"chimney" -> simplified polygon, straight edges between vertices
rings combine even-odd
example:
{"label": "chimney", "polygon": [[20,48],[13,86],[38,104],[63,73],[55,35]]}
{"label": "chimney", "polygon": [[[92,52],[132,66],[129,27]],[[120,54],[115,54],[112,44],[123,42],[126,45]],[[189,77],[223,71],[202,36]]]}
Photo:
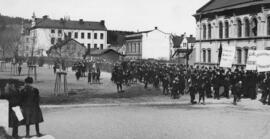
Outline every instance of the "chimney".
{"label": "chimney", "polygon": [[48,19],[48,15],[44,15],[43,18],[44,19]]}
{"label": "chimney", "polygon": [[84,23],[83,19],[79,19],[79,23],[82,24]]}
{"label": "chimney", "polygon": [[157,28],[159,27],[155,27],[155,30],[159,29]]}
{"label": "chimney", "polygon": [[105,26],[105,22],[106,21],[102,20],[100,22],[101,25]]}
{"label": "chimney", "polygon": [[60,18],[60,23],[64,24],[62,23],[64,23],[64,19],[62,18]]}

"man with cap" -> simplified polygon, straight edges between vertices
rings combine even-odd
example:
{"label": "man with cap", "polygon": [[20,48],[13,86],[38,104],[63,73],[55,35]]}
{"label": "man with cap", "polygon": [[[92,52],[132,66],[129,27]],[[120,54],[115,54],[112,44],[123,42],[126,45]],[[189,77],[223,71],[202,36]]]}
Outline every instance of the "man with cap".
{"label": "man with cap", "polygon": [[31,125],[35,124],[36,132],[37,136],[40,137],[42,136],[39,129],[39,123],[43,122],[43,116],[40,107],[40,101],[39,90],[33,87],[32,88],[33,78],[31,77],[27,77],[25,80],[25,85],[23,89],[21,91],[22,98],[22,102],[21,106],[22,108],[24,119],[23,123],[26,125],[26,137],[29,138],[30,136],[30,125]]}

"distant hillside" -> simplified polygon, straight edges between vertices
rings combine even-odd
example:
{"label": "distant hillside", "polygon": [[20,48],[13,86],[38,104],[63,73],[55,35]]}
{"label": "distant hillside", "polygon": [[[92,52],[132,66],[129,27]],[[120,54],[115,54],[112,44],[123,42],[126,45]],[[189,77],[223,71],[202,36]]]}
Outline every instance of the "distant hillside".
{"label": "distant hillside", "polygon": [[2,15],[0,13],[0,26],[3,27],[7,26],[20,25],[22,24],[22,20],[25,24],[30,24],[31,22],[31,20],[22,18],[20,17],[13,17]]}

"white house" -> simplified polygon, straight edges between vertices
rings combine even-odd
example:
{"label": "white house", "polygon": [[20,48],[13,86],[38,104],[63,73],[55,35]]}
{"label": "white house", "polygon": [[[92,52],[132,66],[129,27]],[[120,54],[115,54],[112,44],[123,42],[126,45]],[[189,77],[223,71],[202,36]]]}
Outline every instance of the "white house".
{"label": "white house", "polygon": [[71,38],[77,41],[86,47],[89,48],[107,49],[107,29],[105,25],[105,21],[101,20],[100,22],[84,21],[81,19],[77,21],[62,18],[59,20],[50,19],[48,16],[43,16],[43,18],[36,18],[34,14],[32,20],[31,34],[34,48],[37,53],[37,55],[41,56],[45,56],[46,55],[46,51],[52,46],[56,44],[57,42],[65,39],[65,37]]}
{"label": "white house", "polygon": [[126,37],[126,41],[125,45],[126,49],[125,55],[126,53],[126,59],[147,59],[170,60],[172,54],[171,49],[171,47],[173,44],[171,37],[171,34],[163,32],[156,27],[154,30],[147,31],[135,33],[136,34],[128,35]]}

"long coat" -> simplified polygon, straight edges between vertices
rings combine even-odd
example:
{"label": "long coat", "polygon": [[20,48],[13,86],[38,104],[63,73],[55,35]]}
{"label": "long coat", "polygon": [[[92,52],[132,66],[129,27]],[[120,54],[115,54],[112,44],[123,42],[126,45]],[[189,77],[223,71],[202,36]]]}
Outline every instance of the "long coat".
{"label": "long coat", "polygon": [[21,92],[22,96],[22,103],[21,105],[23,113],[24,119],[24,124],[28,125],[35,124],[43,122],[43,117],[39,104],[40,101],[39,90],[30,86],[25,86],[22,90]]}
{"label": "long coat", "polygon": [[21,101],[21,96],[18,90],[8,90],[11,91],[0,96],[1,99],[5,99],[9,101],[9,127],[15,127],[19,126],[20,123],[19,122],[16,116],[14,110],[13,112],[12,107],[15,107],[20,105]]}

